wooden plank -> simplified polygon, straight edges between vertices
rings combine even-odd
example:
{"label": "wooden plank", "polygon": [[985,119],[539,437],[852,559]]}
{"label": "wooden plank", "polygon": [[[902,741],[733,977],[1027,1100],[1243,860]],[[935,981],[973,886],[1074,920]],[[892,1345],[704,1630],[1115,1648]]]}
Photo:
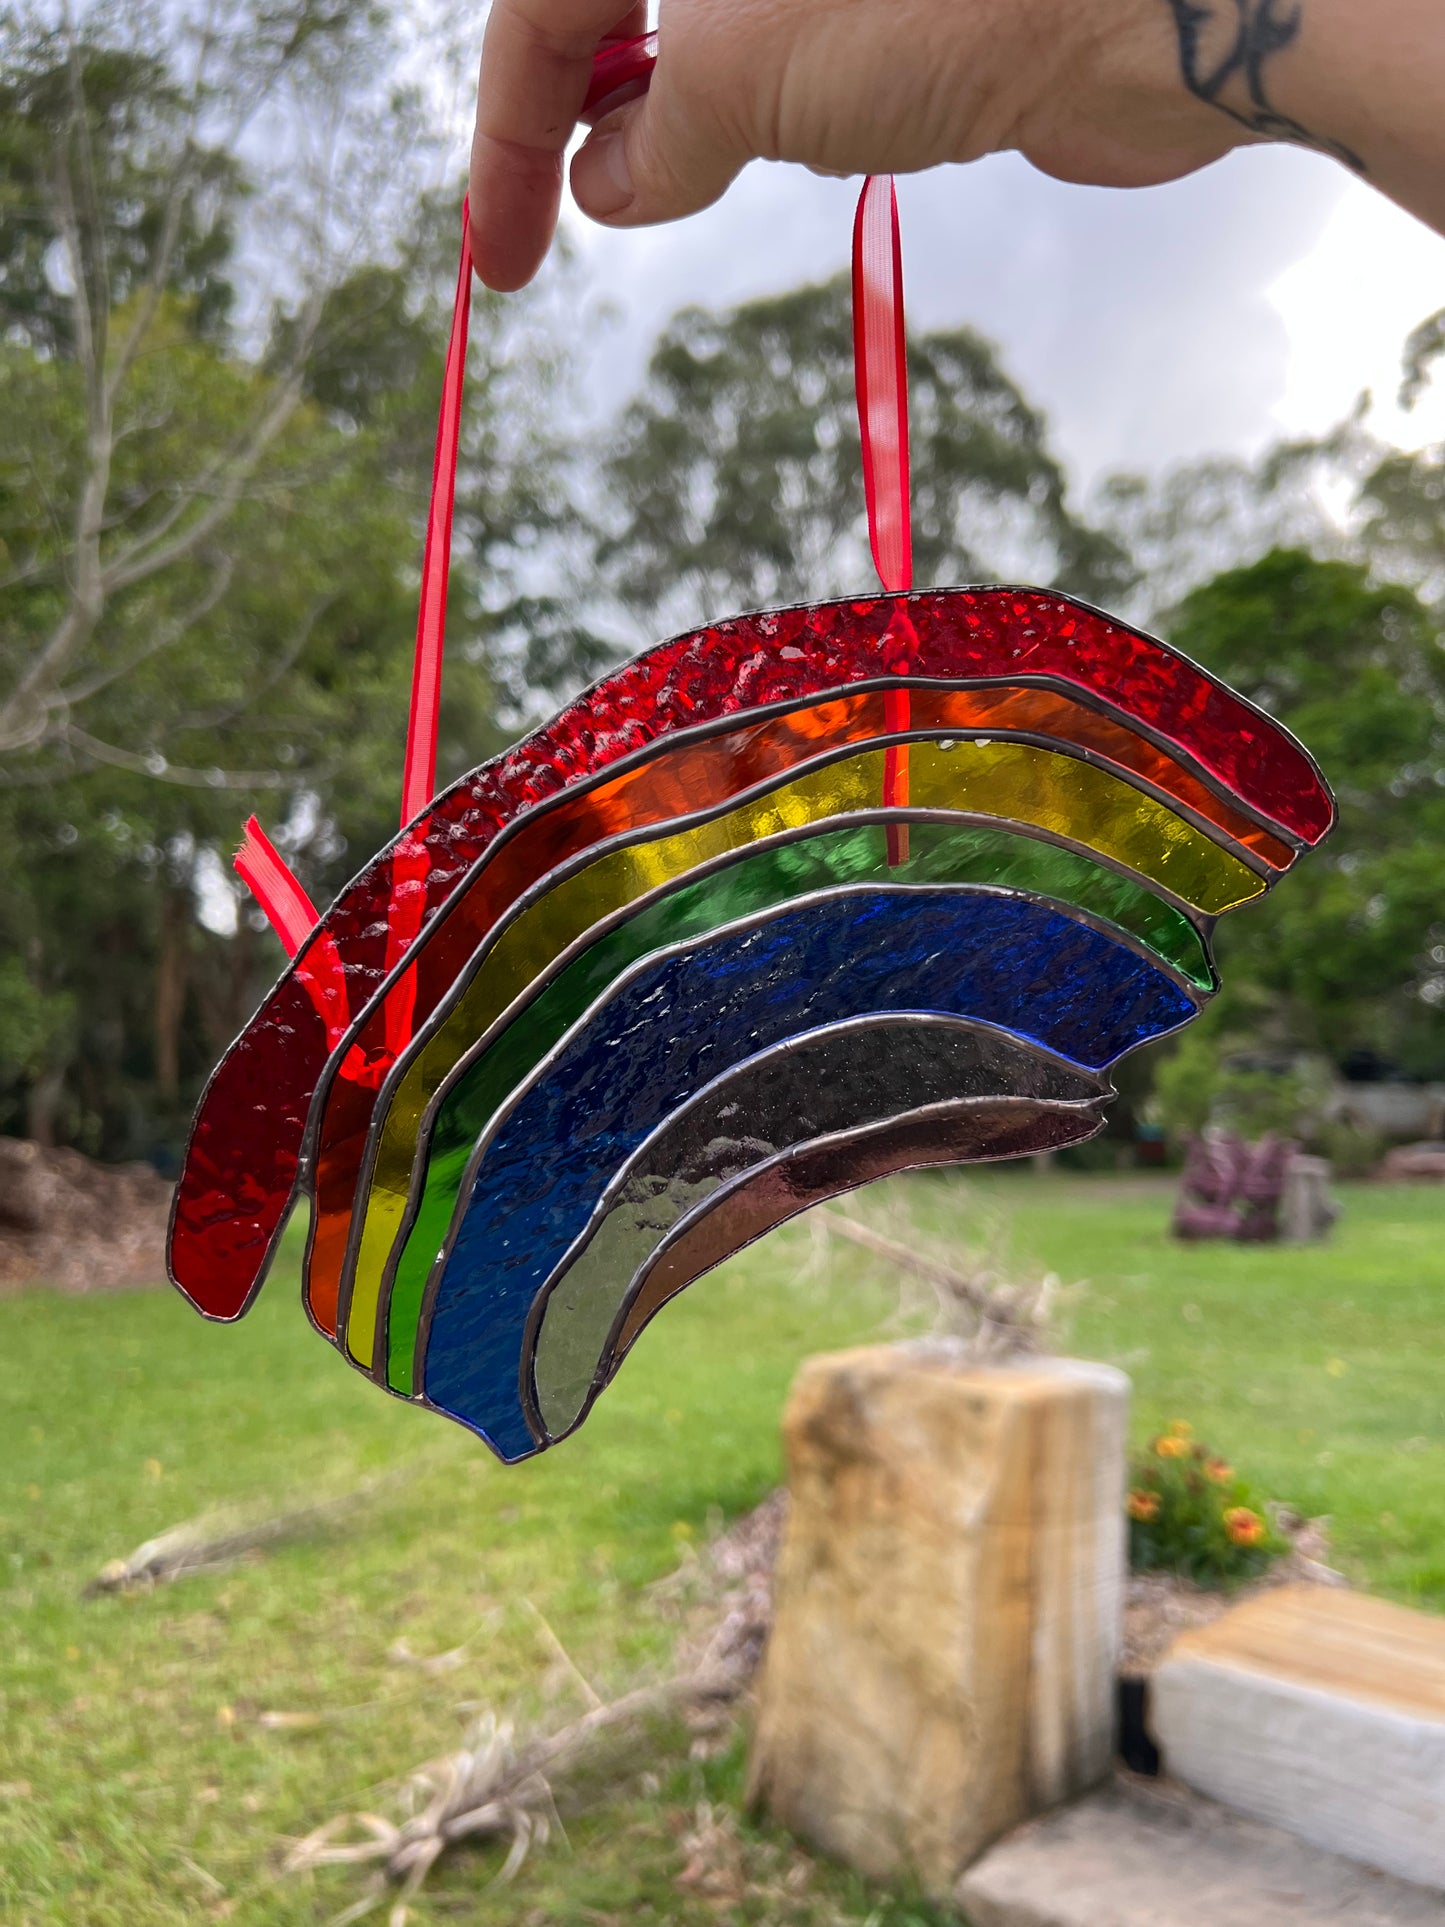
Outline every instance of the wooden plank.
{"label": "wooden plank", "polygon": [[1153,1679],[1152,1724],[1170,1773],[1213,1798],[1289,1830],[1306,1840],[1427,1886],[1445,1888],[1445,1620],[1345,1592],[1305,1586],[1261,1595],[1212,1624],[1181,1636]]}

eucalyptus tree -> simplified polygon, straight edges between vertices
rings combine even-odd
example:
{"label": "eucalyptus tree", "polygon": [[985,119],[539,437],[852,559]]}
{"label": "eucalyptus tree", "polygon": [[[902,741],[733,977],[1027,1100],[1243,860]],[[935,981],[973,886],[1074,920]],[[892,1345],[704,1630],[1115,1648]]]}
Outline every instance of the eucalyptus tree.
{"label": "eucalyptus tree", "polygon": [[[226,862],[244,816],[257,807],[322,900],[394,824],[421,535],[461,208],[421,190],[417,166],[428,158],[411,101],[391,86],[397,41],[382,11],[328,0],[247,0],[226,9],[112,0],[79,18],[27,9],[0,14],[0,841],[0,1031],[0,1124],[113,1152],[173,1141],[200,1074],[248,1008],[271,956],[243,907],[231,939],[202,927],[237,915]],[[486,662],[492,638],[522,619],[507,569],[550,515],[547,446],[514,433],[549,365],[524,339],[526,310],[478,302],[453,612],[460,671],[449,679],[443,769],[461,769],[499,741]]]}
{"label": "eucalyptus tree", "polygon": [[[749,608],[876,587],[869,562],[854,387],[850,288],[840,278],[716,313],[694,308],[677,316],[656,345],[642,393],[622,412],[601,476],[599,562],[606,581],[641,634],[649,635]],[[1019,578],[1062,586],[1099,601],[1118,597],[1133,576],[1118,542],[1088,525],[1071,507],[1064,470],[1049,446],[1045,422],[1006,373],[993,349],[970,329],[915,334],[909,341],[915,575],[919,585]]]}

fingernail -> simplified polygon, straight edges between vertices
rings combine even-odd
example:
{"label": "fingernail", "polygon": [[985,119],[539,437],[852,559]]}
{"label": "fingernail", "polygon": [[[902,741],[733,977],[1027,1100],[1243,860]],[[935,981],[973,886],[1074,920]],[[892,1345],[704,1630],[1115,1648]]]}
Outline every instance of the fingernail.
{"label": "fingernail", "polygon": [[633,186],[627,160],[625,137],[620,131],[592,137],[579,151],[573,162],[572,183],[575,198],[586,213],[603,220],[616,216],[633,200]]}

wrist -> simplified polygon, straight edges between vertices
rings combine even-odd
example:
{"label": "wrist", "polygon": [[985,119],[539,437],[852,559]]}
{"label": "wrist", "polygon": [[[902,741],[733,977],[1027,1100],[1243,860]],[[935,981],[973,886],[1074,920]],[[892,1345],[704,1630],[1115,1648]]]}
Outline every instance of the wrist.
{"label": "wrist", "polygon": [[1233,122],[1244,138],[1301,145],[1329,153],[1357,171],[1364,171],[1361,155],[1344,128],[1350,99],[1340,95],[1338,54],[1341,30],[1356,30],[1360,9],[1349,0],[1222,0],[1160,0],[1172,24],[1180,83],[1195,99]]}
{"label": "wrist", "polygon": [[[1050,0],[1038,34],[1039,48],[1048,48],[1050,75],[1019,124],[1013,143],[1038,165],[1061,178],[1101,185],[1145,185],[1169,180],[1211,163],[1233,148],[1268,138],[1236,121],[1184,83],[1175,0],[1113,0],[1075,15],[1067,38],[1056,31],[1057,0]],[[1218,0],[1235,17],[1238,0]]]}

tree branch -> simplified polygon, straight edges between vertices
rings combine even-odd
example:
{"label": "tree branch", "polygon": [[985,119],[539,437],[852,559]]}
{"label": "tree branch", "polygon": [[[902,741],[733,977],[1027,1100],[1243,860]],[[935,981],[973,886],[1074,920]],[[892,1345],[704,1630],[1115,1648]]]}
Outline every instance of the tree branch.
{"label": "tree branch", "polygon": [[146,580],[187,557],[228,519],[239,504],[246,484],[267,451],[289,421],[302,400],[303,386],[298,371],[280,385],[275,399],[228,465],[223,459],[212,465],[211,473],[222,479],[210,506],[171,540],[164,540],[164,528],[178,525],[187,508],[193,506],[204,480],[190,486],[181,497],[177,512],[163,519],[162,529],[149,531],[104,570],[100,583],[103,599]]}
{"label": "tree branch", "polygon": [[[110,479],[112,448],[109,404],[102,372],[107,316],[92,305],[105,299],[103,280],[90,266],[68,159],[62,148],[55,176],[55,214],[74,284],[72,306],[87,395],[86,465],[75,513],[70,598],[65,614],[22,674],[0,710],[0,745],[15,747],[34,739],[34,711],[48,709],[43,693],[94,632],[103,611],[105,594],[101,571],[100,543]],[[67,7],[65,12],[72,125],[86,167],[93,167],[85,121],[85,104],[78,48]],[[94,201],[93,173],[87,198]],[[93,225],[100,227],[97,210]]]}
{"label": "tree branch", "polygon": [[242,715],[281,681],[295,665],[311,636],[320,617],[336,600],[333,595],[317,599],[301,623],[293,640],[260,683],[249,689],[242,701],[211,712],[194,712],[167,726],[164,734],[173,735],[192,730],[222,728]]}
{"label": "tree branch", "polygon": [[229,587],[235,568],[234,556],[222,555],[213,566],[211,584],[197,601],[161,629],[151,642],[123,663],[93,676],[89,681],[59,691],[60,700],[70,707],[83,703],[115,682],[130,674],[148,660],[172,646],[216,608]]}
{"label": "tree branch", "polygon": [[172,765],[159,752],[143,753],[125,750],[98,740],[72,723],[66,723],[61,737],[69,747],[96,762],[180,786],[230,790],[283,789],[295,780],[275,771],[224,771],[218,768],[202,770]]}

